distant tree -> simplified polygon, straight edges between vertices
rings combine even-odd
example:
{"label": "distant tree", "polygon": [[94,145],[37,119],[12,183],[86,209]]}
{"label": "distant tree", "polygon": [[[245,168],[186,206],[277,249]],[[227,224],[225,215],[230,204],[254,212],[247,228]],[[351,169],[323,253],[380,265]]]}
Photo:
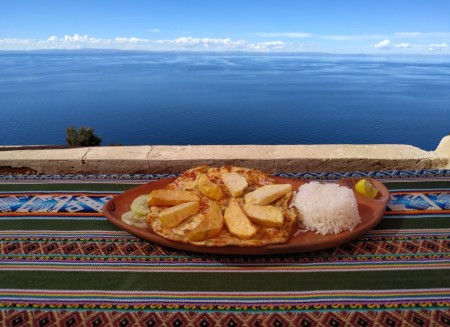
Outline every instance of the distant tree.
{"label": "distant tree", "polygon": [[99,136],[95,135],[93,128],[89,127],[85,128],[86,127],[81,127],[77,130],[72,125],[66,129],[66,143],[70,146],[97,146],[101,144],[102,140]]}

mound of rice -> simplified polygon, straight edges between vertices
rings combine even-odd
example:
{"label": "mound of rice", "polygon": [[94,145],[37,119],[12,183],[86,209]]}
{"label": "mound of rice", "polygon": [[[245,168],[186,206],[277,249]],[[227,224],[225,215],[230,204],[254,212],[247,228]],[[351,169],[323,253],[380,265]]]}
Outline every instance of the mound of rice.
{"label": "mound of rice", "polygon": [[357,202],[352,190],[346,187],[331,183],[310,182],[301,186],[295,196],[293,204],[299,210],[301,222],[307,230],[315,231],[316,233],[324,235],[329,234],[336,234],[353,229],[361,220],[358,211]]}

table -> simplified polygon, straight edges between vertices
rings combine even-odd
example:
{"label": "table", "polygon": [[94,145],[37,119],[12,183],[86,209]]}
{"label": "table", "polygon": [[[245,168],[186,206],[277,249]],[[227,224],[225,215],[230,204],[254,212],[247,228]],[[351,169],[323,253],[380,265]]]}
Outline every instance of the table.
{"label": "table", "polygon": [[204,326],[378,326],[450,326],[450,171],[436,171],[398,171],[363,173],[277,174],[284,177],[331,181],[346,177],[370,176],[381,181],[391,190],[391,198],[384,218],[376,228],[354,241],[336,248],[317,252],[268,256],[226,256],[181,252],[142,240],[115,227],[102,214],[102,207],[111,197],[128,189],[169,175],[34,175],[0,176],[0,322],[1,326]]}

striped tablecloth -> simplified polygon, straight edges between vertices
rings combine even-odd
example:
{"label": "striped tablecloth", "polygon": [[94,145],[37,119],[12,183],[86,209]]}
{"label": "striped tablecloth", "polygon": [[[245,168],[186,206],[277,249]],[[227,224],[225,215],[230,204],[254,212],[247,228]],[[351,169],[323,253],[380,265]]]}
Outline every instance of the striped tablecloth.
{"label": "striped tablecloth", "polygon": [[377,227],[354,241],[337,248],[311,253],[265,256],[226,256],[181,252],[142,240],[113,226],[101,213],[103,204],[117,193],[168,175],[120,175],[0,176],[0,326],[257,326],[450,326],[450,171],[394,171],[388,172],[337,174],[278,174],[285,177],[316,179],[333,181],[343,177],[368,176],[379,179],[391,190],[391,197],[385,216]]}

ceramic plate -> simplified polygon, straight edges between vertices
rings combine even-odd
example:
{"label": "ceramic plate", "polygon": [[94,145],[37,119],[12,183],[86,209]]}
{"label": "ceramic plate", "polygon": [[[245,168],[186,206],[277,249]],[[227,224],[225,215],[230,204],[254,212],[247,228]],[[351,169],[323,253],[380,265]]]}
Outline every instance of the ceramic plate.
{"label": "ceramic plate", "polygon": [[[210,247],[200,246],[172,241],[155,234],[149,229],[144,229],[131,226],[121,221],[121,215],[125,212],[130,210],[131,202],[140,195],[149,193],[153,190],[162,188],[176,178],[163,179],[133,188],[113,198],[105,204],[103,211],[105,215],[111,223],[128,232],[142,238],[156,243],[160,245],[186,251],[219,254],[254,255],[289,253],[315,251],[335,247],[355,239],[362,234],[374,228],[380,221],[383,218],[386,206],[389,199],[389,192],[385,186],[380,182],[376,180],[367,178],[380,191],[376,199],[369,199],[355,192],[359,213],[363,221],[351,231],[343,232],[339,234],[327,235],[321,235],[311,231],[305,231],[298,230],[294,231],[293,235],[287,243],[278,245],[269,245],[257,247],[239,247],[235,246],[217,247]],[[300,186],[309,182],[306,180],[300,180],[275,177],[277,183],[288,183],[292,185],[295,192]],[[357,179],[341,179],[338,184],[352,188]]]}

